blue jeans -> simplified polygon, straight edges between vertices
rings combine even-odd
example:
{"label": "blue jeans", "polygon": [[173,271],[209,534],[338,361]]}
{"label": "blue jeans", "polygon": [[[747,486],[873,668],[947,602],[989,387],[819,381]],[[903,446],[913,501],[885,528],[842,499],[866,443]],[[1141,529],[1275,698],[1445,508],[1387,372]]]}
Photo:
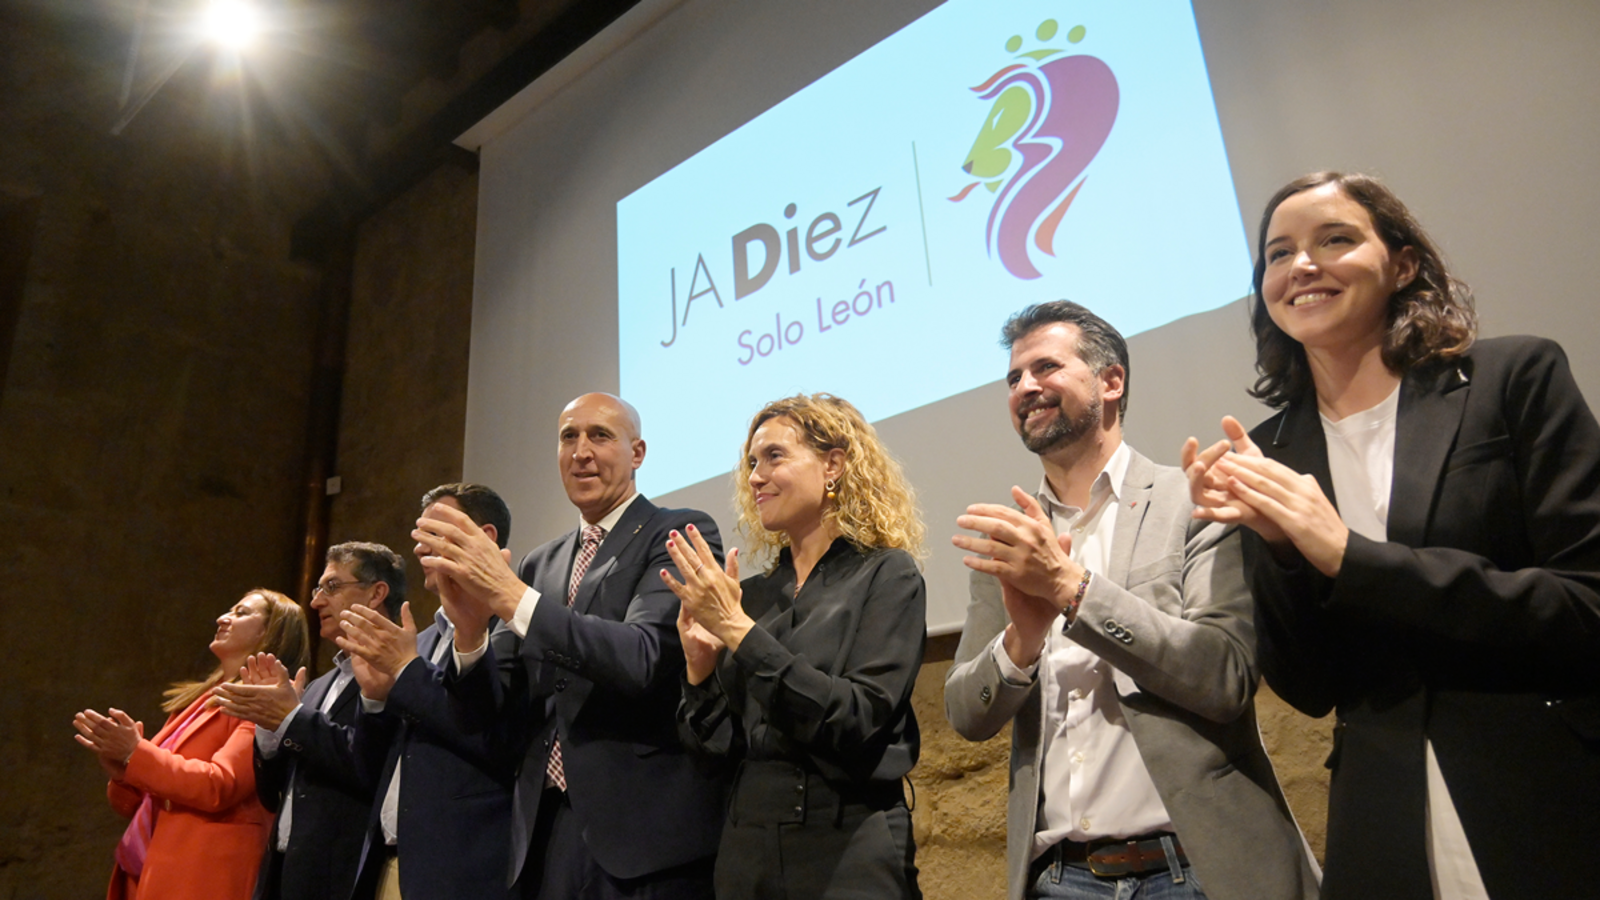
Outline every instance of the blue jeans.
{"label": "blue jeans", "polygon": [[1190,865],[1181,866],[1182,882],[1176,881],[1170,871],[1159,871],[1141,875],[1107,878],[1096,876],[1086,869],[1055,862],[1043,869],[1030,887],[1027,896],[1047,900],[1155,900],[1207,900],[1203,890]]}

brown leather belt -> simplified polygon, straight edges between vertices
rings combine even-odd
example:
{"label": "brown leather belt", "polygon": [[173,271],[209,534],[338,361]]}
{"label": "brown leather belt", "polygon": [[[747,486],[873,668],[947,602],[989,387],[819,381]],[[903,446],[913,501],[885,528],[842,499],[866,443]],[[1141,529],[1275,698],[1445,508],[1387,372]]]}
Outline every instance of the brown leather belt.
{"label": "brown leather belt", "polygon": [[1055,845],[1041,858],[1041,862],[1059,861],[1064,864],[1087,869],[1094,875],[1104,877],[1119,877],[1171,870],[1161,838],[1170,838],[1178,865],[1188,865],[1188,859],[1175,833],[1154,833],[1125,838],[1101,839],[1085,843],[1062,841]]}

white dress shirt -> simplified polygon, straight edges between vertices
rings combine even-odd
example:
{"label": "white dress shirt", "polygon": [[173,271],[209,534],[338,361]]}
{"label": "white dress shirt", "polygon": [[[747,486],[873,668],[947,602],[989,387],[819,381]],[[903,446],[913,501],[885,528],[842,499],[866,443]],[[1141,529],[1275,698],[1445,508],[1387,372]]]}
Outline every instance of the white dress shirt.
{"label": "white dress shirt", "polygon": [[[1085,841],[1171,830],[1171,821],[1130,732],[1120,704],[1110,664],[1065,636],[1065,627],[1051,627],[1039,661],[1025,669],[1017,667],[1003,648],[1003,632],[990,647],[1003,678],[1023,685],[1038,676],[1043,700],[1041,794],[1033,851],[1035,859],[1061,840]],[[1118,446],[1092,485],[1089,504],[1084,510],[1062,504],[1045,480],[1036,495],[1057,533],[1072,534],[1071,558],[1097,577],[1108,572],[1120,493],[1132,453],[1125,443]]]}
{"label": "white dress shirt", "polygon": [[[403,757],[396,762],[380,808],[380,826],[387,845],[395,846],[398,839],[398,807],[400,792],[401,770],[403,766]],[[440,666],[453,644],[454,626],[441,609],[435,612],[435,623],[440,632],[440,640],[436,643],[430,662],[436,667]],[[364,709],[371,714],[381,713],[385,706],[385,701],[370,700],[363,695],[361,701]],[[415,657],[402,671],[416,663]]]}
{"label": "white dress shirt", "polygon": [[[339,696],[353,679],[353,669],[348,655],[342,650],[337,652],[333,659],[337,674],[319,706],[319,713],[328,714]],[[298,704],[283,720],[275,731],[257,727],[255,734],[256,745],[264,759],[274,759],[280,749],[283,738],[291,722],[303,706]],[[278,818],[278,833],[276,848],[280,853],[287,850],[292,823],[293,785],[292,780],[284,795]]]}

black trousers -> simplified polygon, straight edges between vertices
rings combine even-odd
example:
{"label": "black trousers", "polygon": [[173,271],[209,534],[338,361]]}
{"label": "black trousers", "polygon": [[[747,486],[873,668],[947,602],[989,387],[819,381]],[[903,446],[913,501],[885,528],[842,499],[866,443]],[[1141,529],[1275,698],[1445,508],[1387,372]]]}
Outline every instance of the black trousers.
{"label": "black trousers", "polygon": [[565,793],[550,786],[542,798],[533,833],[529,859],[513,891],[527,900],[713,900],[712,862],[709,858],[631,879],[619,879],[608,874],[594,858],[583,838],[581,825]]}
{"label": "black trousers", "polygon": [[870,900],[920,900],[910,818],[899,782],[877,782],[865,785],[836,784],[789,762],[745,762],[740,767],[718,853],[716,868],[716,900]]}

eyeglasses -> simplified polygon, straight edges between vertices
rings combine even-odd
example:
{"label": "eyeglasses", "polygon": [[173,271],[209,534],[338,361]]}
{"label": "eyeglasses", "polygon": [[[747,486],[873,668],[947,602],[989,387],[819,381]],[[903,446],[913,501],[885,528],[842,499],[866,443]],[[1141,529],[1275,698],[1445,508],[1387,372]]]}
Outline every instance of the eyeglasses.
{"label": "eyeglasses", "polygon": [[332,595],[349,586],[364,585],[370,585],[376,582],[372,581],[329,581],[320,583],[314,588],[313,596],[320,594]]}

